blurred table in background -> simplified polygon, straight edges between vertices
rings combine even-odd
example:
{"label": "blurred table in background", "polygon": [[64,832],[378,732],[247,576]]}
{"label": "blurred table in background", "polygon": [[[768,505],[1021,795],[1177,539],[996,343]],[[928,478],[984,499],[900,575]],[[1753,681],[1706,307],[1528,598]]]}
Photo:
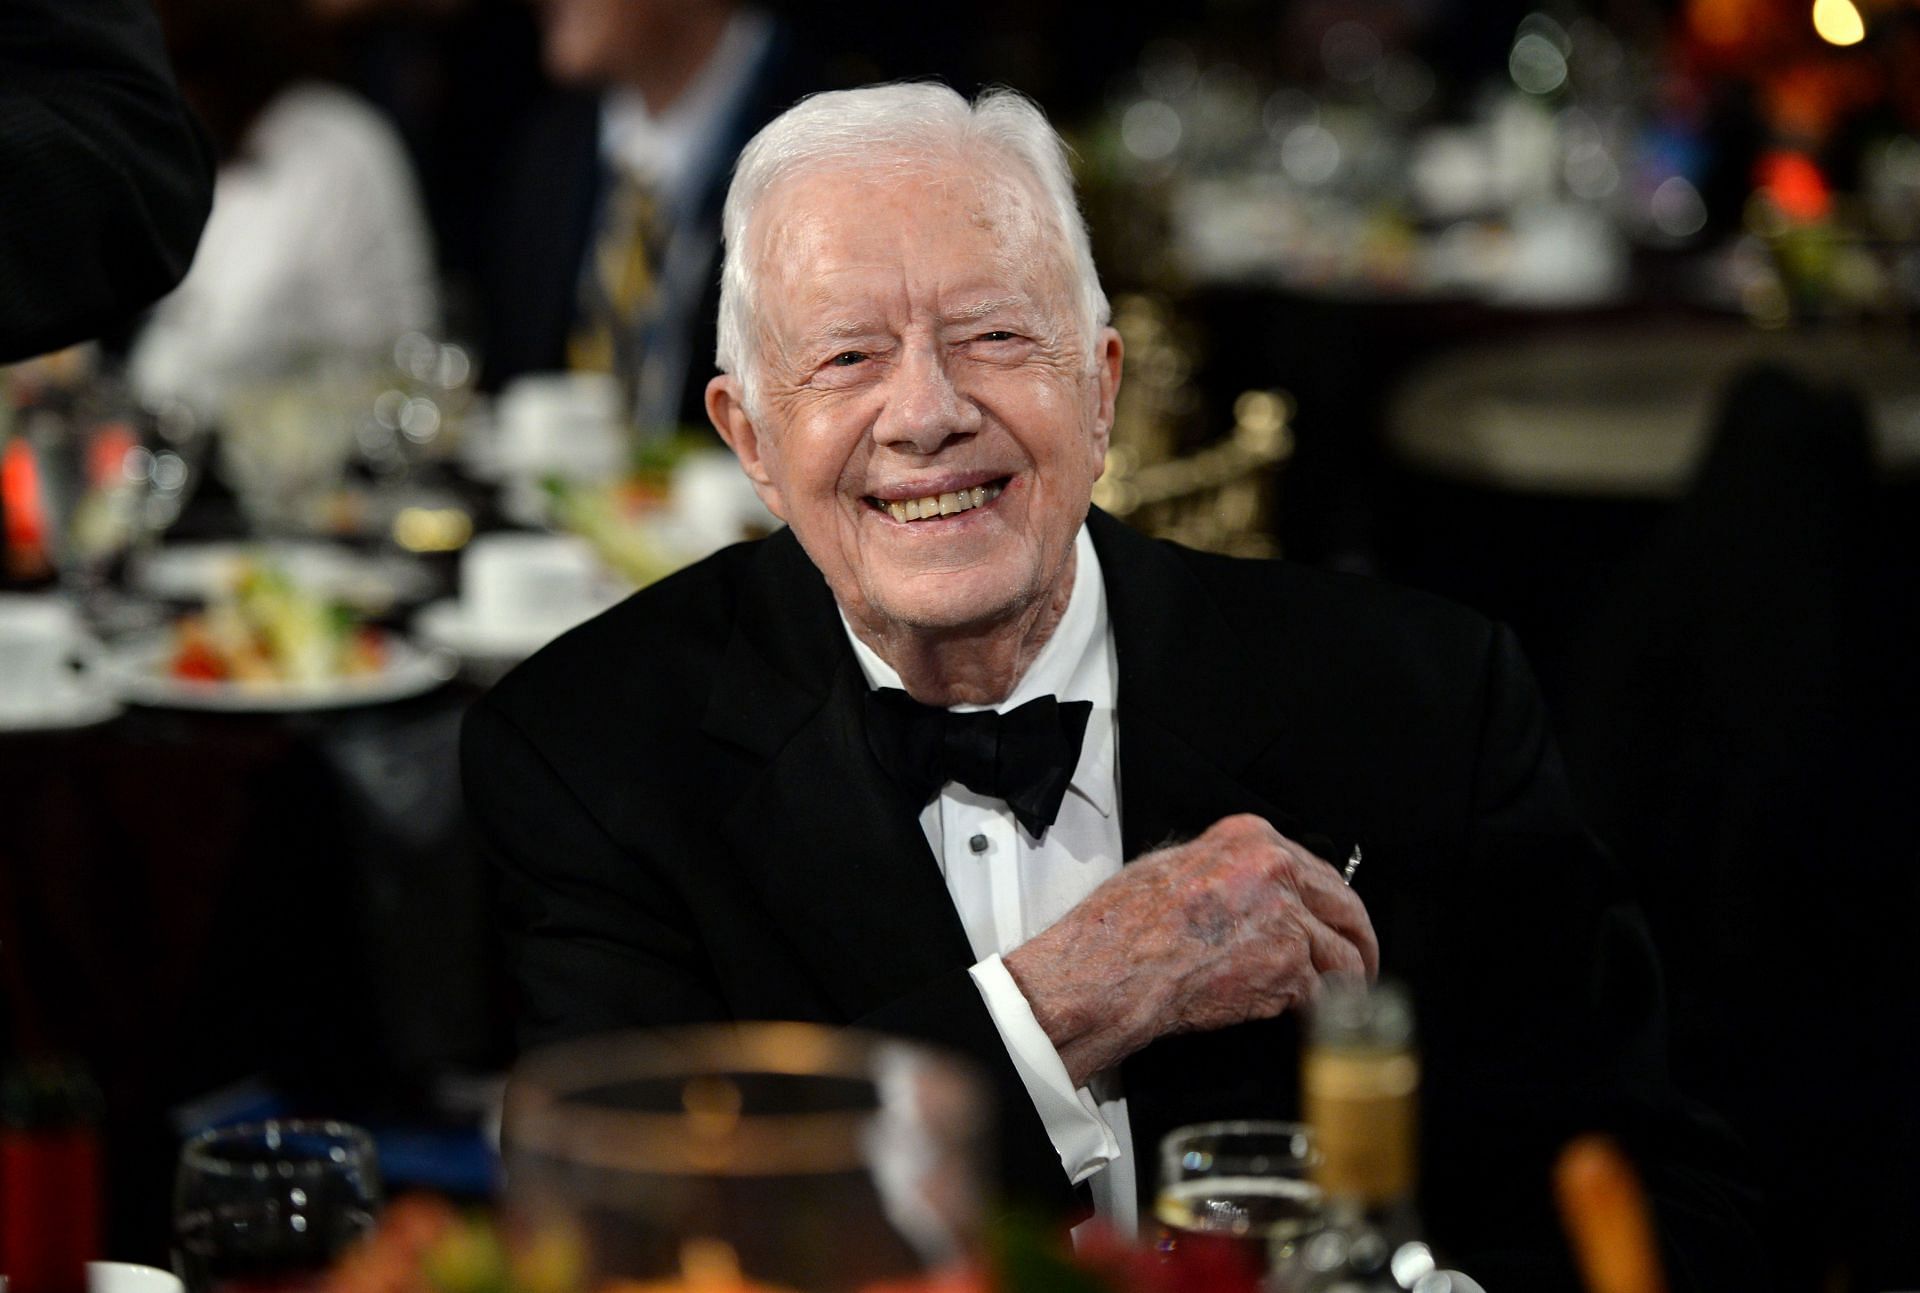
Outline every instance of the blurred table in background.
{"label": "blurred table in background", "polygon": [[1867,399],[1881,472],[1893,481],[1920,475],[1920,351],[1911,337],[1847,327],[1768,332],[1739,324],[1608,325],[1560,332],[1543,339],[1477,347],[1450,353],[1412,375],[1396,396],[1385,427],[1389,448],[1398,462],[1413,470],[1504,491],[1589,497],[1674,498],[1685,492],[1708,440],[1716,402],[1742,369],[1761,362],[1785,365],[1810,379],[1851,389]]}
{"label": "blurred table in background", "polygon": [[1726,392],[1738,374],[1756,364],[1775,363],[1811,381],[1857,393],[1865,402],[1874,437],[1888,524],[1911,535],[1911,502],[1920,488],[1920,349],[1899,332],[1837,327],[1768,331],[1731,321],[1654,315],[1557,321],[1529,336],[1504,335],[1444,349],[1408,369],[1382,408],[1378,553],[1383,574],[1461,599],[1517,626],[1557,713],[1563,712],[1566,656],[1620,571],[1636,558],[1693,479]]}
{"label": "blurred table in background", "polygon": [[470,367],[461,348],[409,333],[384,365],[313,366],[274,375],[212,416],[164,416],[142,404],[94,354],[0,371],[0,585],[24,586],[16,618],[83,625],[92,636],[28,643],[45,679],[0,675],[0,976],[21,1045],[78,1058],[105,1092],[110,1255],[165,1263],[170,1177],[181,1133],[240,1117],[299,1115],[350,1119],[375,1131],[390,1185],[484,1192],[492,1166],[477,1129],[511,1048],[485,868],[465,825],[457,747],[463,713],[487,681],[640,585],[772,523],[732,459],[705,437],[638,449],[618,407],[577,398],[607,384],[560,376],[504,402],[499,426],[465,384]]}
{"label": "blurred table in background", "polygon": [[1591,328],[1638,327],[1647,320],[1689,317],[1675,311],[1617,304],[1553,310],[1494,304],[1457,295],[1394,296],[1217,286],[1191,291],[1178,300],[1195,333],[1196,381],[1212,424],[1229,425],[1231,401],[1242,390],[1278,386],[1294,397],[1296,450],[1281,484],[1276,515],[1280,549],[1290,558],[1337,568],[1396,573],[1401,529],[1395,477],[1399,467],[1385,446],[1392,402],[1404,383],[1425,365],[1471,343],[1495,347],[1539,337],[1572,335]]}
{"label": "blurred table in background", "polygon": [[1294,453],[1277,485],[1277,537],[1284,556],[1311,564],[1367,572],[1455,598],[1515,625],[1540,670],[1550,703],[1559,708],[1558,664],[1565,642],[1620,566],[1638,552],[1680,491],[1683,475],[1708,433],[1713,399],[1744,360],[1773,358],[1820,380],[1855,387],[1869,397],[1887,465],[1884,488],[1895,504],[1920,490],[1920,347],[1906,331],[1837,325],[1763,329],[1718,312],[1637,295],[1632,301],[1550,309],[1435,294],[1412,296],[1213,286],[1174,298],[1194,333],[1195,383],[1207,423],[1228,424],[1233,396],[1249,387],[1283,387],[1295,401]]}

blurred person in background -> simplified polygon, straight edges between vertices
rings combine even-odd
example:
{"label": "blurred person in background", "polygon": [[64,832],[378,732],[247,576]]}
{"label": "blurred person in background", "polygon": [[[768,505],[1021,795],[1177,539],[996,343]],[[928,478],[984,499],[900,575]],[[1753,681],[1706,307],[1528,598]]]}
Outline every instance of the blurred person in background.
{"label": "blurred person in background", "polygon": [[402,332],[437,325],[438,300],[429,233],[409,161],[393,129],[373,108],[346,90],[317,79],[318,30],[304,0],[161,0],[158,8],[183,89],[213,134],[220,158],[213,213],[194,265],[179,289],[162,301],[134,342],[130,367],[137,388],[148,398],[175,397],[212,412],[237,382],[285,371],[322,356],[379,357]]}
{"label": "blurred person in background", "polygon": [[142,0],[8,0],[0,19],[0,363],[43,353],[102,333],[176,284],[187,270],[211,202],[214,155],[175,87],[153,16]]}
{"label": "blurred person in background", "polygon": [[410,152],[434,235],[446,325],[452,336],[469,339],[478,327],[477,279],[490,225],[492,195],[507,142],[554,89],[542,71],[535,13],[526,0],[307,0],[333,51],[337,78],[365,97],[391,121]]}
{"label": "blurred person in background", "polygon": [[612,373],[621,380],[635,426],[652,432],[705,423],[704,389],[714,348],[720,211],[731,163],[751,134],[799,95],[818,86],[817,66],[783,24],[757,8],[727,0],[533,0],[540,23],[545,70],[567,90],[533,116],[508,156],[482,272],[484,382],[494,388],[524,373],[569,369]]}

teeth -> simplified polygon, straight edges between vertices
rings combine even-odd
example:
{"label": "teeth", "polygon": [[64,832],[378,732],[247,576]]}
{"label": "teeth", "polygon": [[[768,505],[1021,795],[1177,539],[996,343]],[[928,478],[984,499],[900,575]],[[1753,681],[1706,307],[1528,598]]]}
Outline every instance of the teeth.
{"label": "teeth", "polygon": [[881,505],[897,522],[907,522],[953,515],[981,506],[999,496],[1002,491],[1001,485],[981,486],[908,500],[887,502]]}

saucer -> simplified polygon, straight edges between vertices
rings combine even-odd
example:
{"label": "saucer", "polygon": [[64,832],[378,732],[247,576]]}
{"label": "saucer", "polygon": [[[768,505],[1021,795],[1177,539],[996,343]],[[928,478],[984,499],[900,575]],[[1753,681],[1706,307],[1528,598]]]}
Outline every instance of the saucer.
{"label": "saucer", "polygon": [[498,663],[518,663],[566,632],[609,608],[614,602],[583,604],[572,614],[504,622],[481,622],[472,615],[471,608],[456,599],[433,602],[419,611],[412,622],[415,634],[426,644],[451,650],[465,659]]}
{"label": "saucer", "polygon": [[123,706],[115,697],[95,687],[76,683],[37,694],[25,705],[0,704],[0,733],[50,732],[86,728],[110,721],[122,712]]}

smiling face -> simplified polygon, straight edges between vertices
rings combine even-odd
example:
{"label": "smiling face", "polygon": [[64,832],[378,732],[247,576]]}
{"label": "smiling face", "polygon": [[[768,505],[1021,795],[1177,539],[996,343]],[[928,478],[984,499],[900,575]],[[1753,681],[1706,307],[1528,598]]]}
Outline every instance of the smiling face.
{"label": "smiling face", "polygon": [[789,524],[862,636],[885,643],[903,633],[927,640],[1026,628],[1048,607],[1064,607],[1074,542],[1104,460],[1120,369],[1119,336],[1103,328],[1090,360],[1062,251],[1024,190],[966,169],[909,171],[832,170],[783,181],[765,200],[756,224],[761,269],[758,408],[747,411],[734,376],[714,379],[708,409],[772,511]]}

